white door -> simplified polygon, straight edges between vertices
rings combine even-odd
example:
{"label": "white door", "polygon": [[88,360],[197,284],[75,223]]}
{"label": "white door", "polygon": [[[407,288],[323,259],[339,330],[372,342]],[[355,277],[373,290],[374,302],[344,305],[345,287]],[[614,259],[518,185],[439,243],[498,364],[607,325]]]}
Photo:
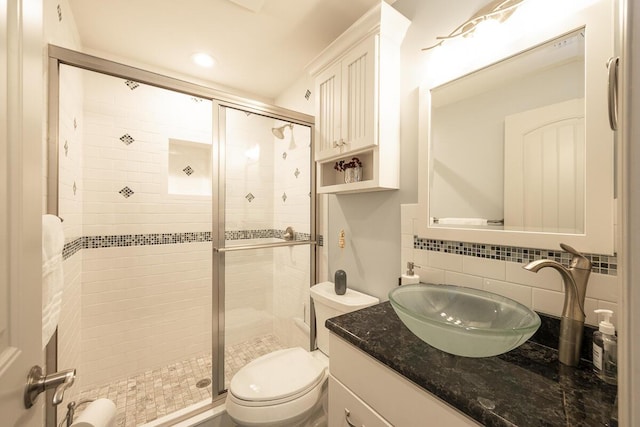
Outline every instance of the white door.
{"label": "white door", "polygon": [[42,395],[30,410],[25,409],[23,398],[27,375],[32,366],[43,362],[41,343],[41,270],[42,154],[43,85],[42,70],[43,57],[42,18],[42,0],[0,0],[0,65],[3,77],[0,81],[0,417],[2,426],[43,426]]}
{"label": "white door", "polygon": [[575,99],[515,114],[505,118],[505,176],[504,211],[505,229],[573,234],[584,232],[585,200],[585,172],[584,99]]}

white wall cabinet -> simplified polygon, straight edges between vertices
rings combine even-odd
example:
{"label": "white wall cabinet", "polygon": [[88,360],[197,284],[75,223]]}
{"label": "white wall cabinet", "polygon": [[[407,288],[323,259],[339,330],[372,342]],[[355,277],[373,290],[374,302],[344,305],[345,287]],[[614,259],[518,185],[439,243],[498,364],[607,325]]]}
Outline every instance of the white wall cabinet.
{"label": "white wall cabinet", "polygon": [[400,426],[435,425],[451,427],[476,427],[480,425],[470,418],[424,390],[331,332],[330,344],[329,421],[330,426],[346,426],[345,408],[350,412],[349,421],[357,426]]}
{"label": "white wall cabinet", "polygon": [[343,59],[333,64],[315,78],[317,123],[316,160],[323,160],[361,150],[376,145],[374,122],[375,66],[377,35],[372,35],[351,49]]}
{"label": "white wall cabinet", "polygon": [[[400,46],[410,21],[386,3],[381,2],[355,23],[316,58],[308,68],[315,81],[315,108],[316,112],[315,159],[318,163],[318,193],[339,193],[397,189],[399,185],[399,126]],[[362,181],[344,184],[344,173],[333,169],[336,162],[342,160],[349,161],[356,156],[363,164]]]}

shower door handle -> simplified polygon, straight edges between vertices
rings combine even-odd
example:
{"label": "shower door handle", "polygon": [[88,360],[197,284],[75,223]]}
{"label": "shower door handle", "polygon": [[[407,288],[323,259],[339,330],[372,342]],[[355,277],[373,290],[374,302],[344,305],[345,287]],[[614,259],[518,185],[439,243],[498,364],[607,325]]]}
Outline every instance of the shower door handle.
{"label": "shower door handle", "polygon": [[222,247],[214,247],[213,250],[215,252],[221,253],[241,251],[248,250],[273,248],[282,247],[298,246],[305,245],[317,245],[317,241],[307,240],[301,240],[299,241],[287,241],[283,242],[271,243],[238,246]]}
{"label": "shower door handle", "polygon": [[616,131],[618,127],[618,75],[619,57],[611,57],[607,63],[608,73],[608,109],[610,126],[612,130]]}

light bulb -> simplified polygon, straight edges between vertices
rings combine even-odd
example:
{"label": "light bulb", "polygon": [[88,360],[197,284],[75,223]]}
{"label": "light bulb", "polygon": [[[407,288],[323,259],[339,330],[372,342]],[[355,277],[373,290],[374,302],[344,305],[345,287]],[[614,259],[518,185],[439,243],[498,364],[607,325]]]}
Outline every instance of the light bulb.
{"label": "light bulb", "polygon": [[206,68],[210,68],[214,66],[215,62],[214,58],[210,55],[202,52],[195,54],[191,56],[193,62],[197,65]]}

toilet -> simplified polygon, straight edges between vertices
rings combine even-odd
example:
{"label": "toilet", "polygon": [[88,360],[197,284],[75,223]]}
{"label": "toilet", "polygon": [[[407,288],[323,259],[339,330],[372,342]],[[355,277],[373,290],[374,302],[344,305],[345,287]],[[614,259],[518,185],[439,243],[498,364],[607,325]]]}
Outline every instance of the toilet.
{"label": "toilet", "polygon": [[309,352],[300,347],[279,350],[260,357],[241,368],[232,378],[226,398],[226,409],[229,416],[237,426],[244,426],[318,427],[327,425],[327,386],[329,355],[329,332],[325,326],[325,321],[330,318],[367,307],[378,303],[379,299],[350,289],[343,295],[336,295],[333,282],[325,282],[312,286],[310,292],[315,306],[318,351]]}

